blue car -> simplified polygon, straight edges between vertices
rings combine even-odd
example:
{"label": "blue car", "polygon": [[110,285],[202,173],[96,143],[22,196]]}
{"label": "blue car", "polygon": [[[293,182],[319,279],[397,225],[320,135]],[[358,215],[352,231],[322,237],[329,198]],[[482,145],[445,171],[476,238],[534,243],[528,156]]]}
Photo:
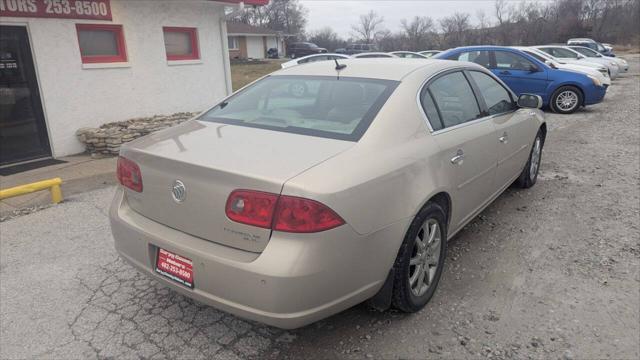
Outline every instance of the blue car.
{"label": "blue car", "polygon": [[573,113],[582,106],[595,104],[602,101],[606,92],[606,88],[597,78],[581,73],[568,70],[561,70],[538,60],[534,57],[519,50],[511,48],[495,46],[470,46],[451,49],[436,55],[432,58],[474,62],[488,68],[505,83],[519,96],[524,93],[536,94],[542,97],[544,106],[551,108],[554,112],[565,114]]}

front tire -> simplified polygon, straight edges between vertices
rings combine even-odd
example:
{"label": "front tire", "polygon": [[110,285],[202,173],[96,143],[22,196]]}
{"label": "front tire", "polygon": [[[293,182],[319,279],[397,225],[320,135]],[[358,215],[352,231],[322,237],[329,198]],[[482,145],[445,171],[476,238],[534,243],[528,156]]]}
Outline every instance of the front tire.
{"label": "front tire", "polygon": [[440,206],[434,203],[427,203],[416,216],[412,222],[401,246],[394,267],[394,279],[392,304],[399,310],[410,313],[419,311],[427,304],[434,294],[443,270],[446,253],[447,239],[446,214]]}
{"label": "front tire", "polygon": [[551,97],[550,105],[552,110],[557,113],[564,114],[570,114],[576,112],[583,103],[583,96],[581,91],[577,88],[573,86],[563,86],[554,91]]}
{"label": "front tire", "polygon": [[542,149],[544,144],[544,140],[543,135],[541,130],[539,130],[534,141],[528,160],[522,172],[519,177],[516,181],[517,185],[522,188],[528,188],[532,187],[536,183],[539,171],[542,155]]}

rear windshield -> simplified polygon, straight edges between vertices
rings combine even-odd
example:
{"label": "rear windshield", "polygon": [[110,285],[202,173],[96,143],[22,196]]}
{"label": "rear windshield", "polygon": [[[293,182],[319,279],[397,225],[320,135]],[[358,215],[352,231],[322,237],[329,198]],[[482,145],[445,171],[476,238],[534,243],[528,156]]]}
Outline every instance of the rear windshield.
{"label": "rear windshield", "polygon": [[202,115],[199,120],[286,132],[351,141],[358,141],[367,129],[375,116],[396,87],[399,82],[388,80],[324,76],[269,76],[241,91]]}

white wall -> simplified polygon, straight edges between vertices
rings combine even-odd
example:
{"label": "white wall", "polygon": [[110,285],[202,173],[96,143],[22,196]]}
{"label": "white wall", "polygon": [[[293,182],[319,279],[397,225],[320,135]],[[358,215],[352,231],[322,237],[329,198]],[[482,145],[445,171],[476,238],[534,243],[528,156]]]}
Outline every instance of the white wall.
{"label": "white wall", "polygon": [[[82,127],[96,127],[104,123],[157,114],[204,110],[226,95],[226,86],[223,39],[220,35],[220,18],[223,13],[223,4],[207,2],[136,0],[111,0],[113,21],[97,21],[62,19],[1,18],[1,22],[8,25],[25,24],[28,28],[50,137],[54,156],[59,157],[84,151],[83,145],[76,139],[75,131]],[[84,68],[81,60],[75,25],[77,23],[123,24],[128,60],[124,68]],[[166,60],[162,26],[176,26],[197,27],[201,60],[184,65],[169,65]]]}
{"label": "white wall", "polygon": [[267,57],[264,49],[263,36],[247,36],[247,57],[257,59],[261,59]]}

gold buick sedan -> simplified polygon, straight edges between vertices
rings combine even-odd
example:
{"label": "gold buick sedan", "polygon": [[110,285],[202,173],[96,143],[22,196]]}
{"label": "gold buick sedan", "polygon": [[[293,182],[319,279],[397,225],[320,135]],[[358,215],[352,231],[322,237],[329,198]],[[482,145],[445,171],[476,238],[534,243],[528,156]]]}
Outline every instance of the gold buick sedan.
{"label": "gold buick sedan", "polygon": [[535,185],[547,130],[539,96],[524,94],[517,99],[507,86],[481,66],[454,60],[382,59],[352,59],[311,63],[277,71],[247,86],[188,122],[129,143],[121,149],[117,172],[120,184],[109,212],[116,250],[132,265],[177,292],[230,313],[282,328],[300,327],[339,312],[364,301],[381,310],[392,307],[411,313],[422,309],[434,295],[443,269],[447,241],[513,183],[524,189]]}

